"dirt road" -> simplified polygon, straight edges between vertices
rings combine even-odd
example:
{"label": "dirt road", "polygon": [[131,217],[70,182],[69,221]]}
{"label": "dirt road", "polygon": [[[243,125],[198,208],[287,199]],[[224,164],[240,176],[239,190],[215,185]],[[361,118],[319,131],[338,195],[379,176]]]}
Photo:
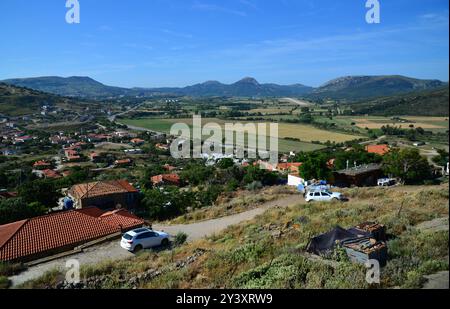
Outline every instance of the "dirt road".
{"label": "dirt road", "polygon": [[268,202],[257,208],[237,214],[225,217],[183,225],[154,225],[153,229],[164,231],[172,235],[175,235],[179,232],[185,232],[188,236],[188,241],[193,241],[201,238],[219,233],[228,227],[235,224],[253,219],[257,216],[263,214],[267,209],[275,207],[287,207],[305,202],[303,197],[299,194],[286,197],[286,198]]}
{"label": "dirt road", "polygon": [[279,101],[283,101],[299,105],[303,107],[309,107],[313,105],[314,104],[305,101],[292,98],[283,98]]}

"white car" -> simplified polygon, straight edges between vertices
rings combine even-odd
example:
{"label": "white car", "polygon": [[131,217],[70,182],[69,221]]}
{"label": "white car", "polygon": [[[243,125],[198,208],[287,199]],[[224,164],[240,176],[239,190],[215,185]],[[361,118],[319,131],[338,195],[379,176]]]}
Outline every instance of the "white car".
{"label": "white car", "polygon": [[346,200],[344,196],[340,193],[336,192],[332,192],[327,190],[311,190],[313,191],[308,191],[305,196],[305,200],[308,202],[312,202],[315,201],[319,202],[332,201],[342,201]]}
{"label": "white car", "polygon": [[385,187],[392,186],[396,184],[396,180],[395,179],[387,178],[381,178],[383,179],[378,179],[377,184],[379,185],[377,186]]}
{"label": "white car", "polygon": [[143,249],[151,248],[161,246],[167,246],[169,243],[169,239],[170,235],[166,233],[152,230],[147,228],[140,228],[128,232],[123,235],[120,243],[121,247],[131,252],[135,252],[139,251]]}

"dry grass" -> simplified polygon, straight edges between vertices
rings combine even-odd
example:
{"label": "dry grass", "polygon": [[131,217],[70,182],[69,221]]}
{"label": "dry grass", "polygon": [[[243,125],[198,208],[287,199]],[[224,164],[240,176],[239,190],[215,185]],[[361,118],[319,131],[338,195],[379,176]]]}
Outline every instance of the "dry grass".
{"label": "dry grass", "polygon": [[279,186],[266,188],[256,191],[248,191],[246,190],[234,192],[221,196],[214,206],[194,210],[184,215],[166,222],[169,224],[185,224],[223,217],[247,211],[259,207],[265,203],[285,197],[294,194],[298,194],[294,189],[283,186]]}

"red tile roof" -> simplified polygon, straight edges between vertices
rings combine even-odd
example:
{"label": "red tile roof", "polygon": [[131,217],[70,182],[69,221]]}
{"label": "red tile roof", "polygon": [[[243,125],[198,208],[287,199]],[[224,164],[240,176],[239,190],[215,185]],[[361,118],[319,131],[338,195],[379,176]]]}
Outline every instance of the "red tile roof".
{"label": "red tile roof", "polygon": [[285,170],[293,168],[293,169],[297,169],[303,164],[301,163],[280,163],[277,165],[277,169],[281,170]]}
{"label": "red tile roof", "polygon": [[177,168],[168,164],[165,164],[163,167],[164,169],[168,171],[172,171],[176,169]]}
{"label": "red tile roof", "polygon": [[0,192],[0,198],[8,199],[10,198],[14,198],[18,196],[18,193],[16,192]]}
{"label": "red tile roof", "polygon": [[108,181],[96,182],[84,184],[79,184],[72,187],[69,191],[74,198],[81,199],[87,196],[92,197],[105,196],[110,194],[123,193],[134,193],[139,192],[125,180],[114,180],[112,181]]}
{"label": "red tile roof", "polygon": [[180,179],[179,175],[175,174],[164,174],[162,175],[153,176],[151,179],[151,180],[153,183],[154,184],[169,183],[178,185],[180,183]]}
{"label": "red tile roof", "polygon": [[59,173],[53,170],[47,169],[42,171],[43,174],[46,178],[57,179],[62,177]]}
{"label": "red tile roof", "polygon": [[132,162],[132,160],[130,159],[123,159],[121,160],[117,160],[115,161],[115,165],[124,165],[131,164]]}
{"label": "red tile roof", "polygon": [[136,216],[123,209],[112,211],[113,212],[107,212],[100,216],[100,220],[114,226],[118,226],[123,230],[128,230],[143,225],[144,221]]}
{"label": "red tile roof", "polygon": [[96,218],[98,218],[106,212],[96,207],[87,207],[85,208],[84,208],[76,210],[77,212]]}
{"label": "red tile roof", "polygon": [[84,243],[91,241],[116,233],[142,226],[145,222],[124,210],[100,214],[99,210],[89,209],[91,214],[95,213],[100,215],[99,217],[88,215],[82,210],[73,210],[65,212],[56,213],[0,226],[0,260],[7,261],[22,259],[32,259],[35,255],[40,257],[51,251],[62,248],[75,247]]}
{"label": "red tile roof", "polygon": [[131,140],[131,143],[136,144],[140,144],[145,143],[145,140],[137,138],[135,138]]}
{"label": "red tile roof", "polygon": [[35,162],[33,166],[36,167],[43,167],[50,166],[51,164],[45,161],[39,161]]}
{"label": "red tile roof", "polygon": [[382,145],[367,145],[366,147],[366,151],[370,153],[373,153],[378,154],[383,156],[383,155],[387,154],[390,150],[389,145],[384,144]]}

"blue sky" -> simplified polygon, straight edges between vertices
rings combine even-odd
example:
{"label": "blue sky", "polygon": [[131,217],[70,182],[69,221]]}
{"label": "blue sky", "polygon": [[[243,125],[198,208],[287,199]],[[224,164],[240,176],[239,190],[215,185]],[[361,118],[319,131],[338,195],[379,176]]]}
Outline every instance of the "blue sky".
{"label": "blue sky", "polygon": [[183,86],[209,80],[231,83],[247,76],[255,77],[258,81],[285,84],[300,83],[317,86],[333,78],[346,75],[365,75],[398,74],[421,78],[434,78],[448,81],[449,69],[449,4],[448,0],[381,0],[381,24],[367,24],[365,20],[365,0],[123,0],[79,0],[81,8],[81,23],[69,25],[65,21],[65,0],[0,0],[0,28],[2,32],[0,50],[0,79],[48,75],[69,76],[75,75],[92,77],[106,84],[129,87]]}

